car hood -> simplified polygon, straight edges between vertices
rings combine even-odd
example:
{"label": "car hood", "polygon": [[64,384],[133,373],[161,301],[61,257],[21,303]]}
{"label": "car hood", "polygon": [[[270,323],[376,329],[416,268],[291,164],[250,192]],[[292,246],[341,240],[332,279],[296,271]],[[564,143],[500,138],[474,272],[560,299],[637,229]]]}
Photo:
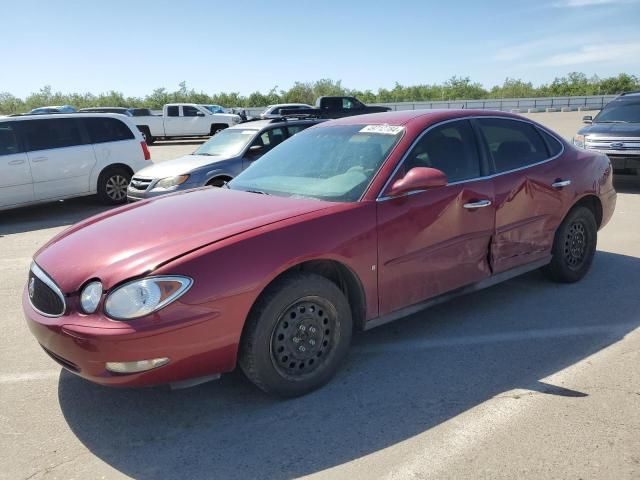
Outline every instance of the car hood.
{"label": "car hood", "polygon": [[635,124],[629,123],[595,123],[591,125],[583,127],[578,133],[584,135],[590,135],[606,137],[640,137],[640,124],[636,123]]}
{"label": "car hood", "polygon": [[336,204],[316,200],[287,198],[216,188],[203,188],[187,192],[177,193],[131,204],[87,219],[58,234],[35,255],[34,259],[39,266],[47,272],[66,294],[76,292],[86,281],[98,277],[107,289],[124,280],[150,272],[159,266],[185,254],[216,242],[253,229],[312,212],[328,208]]}
{"label": "car hood", "polygon": [[188,155],[176,159],[165,161],[148,166],[136,172],[134,176],[137,178],[156,179],[174,176],[189,173],[197,169],[210,165],[214,165],[221,162],[237,158],[233,156],[216,156],[194,155]]}

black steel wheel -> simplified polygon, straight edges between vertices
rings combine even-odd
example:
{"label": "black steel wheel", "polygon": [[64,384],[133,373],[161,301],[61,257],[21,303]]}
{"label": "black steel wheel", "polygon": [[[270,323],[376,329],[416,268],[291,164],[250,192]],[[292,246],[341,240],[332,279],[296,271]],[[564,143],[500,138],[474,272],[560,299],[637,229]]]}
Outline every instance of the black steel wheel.
{"label": "black steel wheel", "polygon": [[343,293],[333,282],[319,275],[302,273],[291,273],[277,280],[264,292],[254,307],[245,327],[241,341],[239,363],[246,376],[260,388],[269,393],[286,397],[303,395],[325,384],[335,373],[348,350],[351,337],[352,323],[350,307]]}
{"label": "black steel wheel", "polygon": [[552,280],[567,283],[575,282],[584,277],[590,268],[595,252],[597,244],[597,225],[593,213],[587,207],[576,207],[570,211],[556,232],[552,249],[552,260],[543,270]]}

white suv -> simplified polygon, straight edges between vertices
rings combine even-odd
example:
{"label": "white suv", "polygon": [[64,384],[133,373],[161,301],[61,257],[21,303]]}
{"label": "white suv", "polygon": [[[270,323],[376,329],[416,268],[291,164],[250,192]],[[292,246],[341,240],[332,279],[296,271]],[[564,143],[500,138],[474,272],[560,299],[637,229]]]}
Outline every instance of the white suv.
{"label": "white suv", "polygon": [[149,165],[150,153],[141,133],[128,117],[115,114],[52,114],[54,115],[21,116],[0,118],[0,210],[72,197],[96,194],[103,203],[110,204],[125,203],[128,184],[133,173]]}

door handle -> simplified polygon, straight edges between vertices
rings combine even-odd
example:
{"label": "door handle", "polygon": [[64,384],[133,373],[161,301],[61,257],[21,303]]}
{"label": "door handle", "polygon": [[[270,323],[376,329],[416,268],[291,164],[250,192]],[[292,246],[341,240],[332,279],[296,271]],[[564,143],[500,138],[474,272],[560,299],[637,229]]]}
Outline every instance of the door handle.
{"label": "door handle", "polygon": [[7,163],[10,165],[19,165],[25,163],[25,160],[23,159],[15,159],[17,160],[13,160]]}
{"label": "door handle", "polygon": [[37,157],[33,159],[32,160],[33,163],[37,163],[47,161],[47,157]]}
{"label": "door handle", "polygon": [[551,184],[552,187],[557,189],[565,187],[570,185],[571,184],[571,180],[558,180]]}
{"label": "door handle", "polygon": [[465,209],[475,209],[482,208],[490,206],[492,202],[488,200],[478,200],[480,201],[476,201],[469,203],[467,203],[463,205]]}

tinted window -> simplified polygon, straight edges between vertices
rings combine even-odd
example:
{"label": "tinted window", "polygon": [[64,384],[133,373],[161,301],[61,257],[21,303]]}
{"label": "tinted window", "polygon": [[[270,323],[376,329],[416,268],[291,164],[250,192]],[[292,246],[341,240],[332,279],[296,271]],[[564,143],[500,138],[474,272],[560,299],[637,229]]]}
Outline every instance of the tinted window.
{"label": "tinted window", "polygon": [[550,156],[552,157],[560,154],[563,148],[561,143],[555,138],[542,129],[537,129],[544,139],[547,145]]}
{"label": "tinted window", "polygon": [[413,167],[426,167],[435,168],[444,172],[449,182],[453,182],[475,178],[481,175],[480,163],[474,134],[469,121],[450,122],[434,128],[423,136],[410,152],[404,165],[405,173]]}
{"label": "tinted window", "polygon": [[286,139],[285,133],[283,128],[273,128],[275,129],[268,130],[264,132],[254,141],[253,145],[260,145],[266,147],[265,151],[274,147]]}
{"label": "tinted window", "polygon": [[183,116],[188,117],[194,117],[198,115],[199,111],[198,109],[192,106],[183,106]]}
{"label": "tinted window", "polygon": [[476,120],[480,126],[495,164],[496,172],[503,172],[523,167],[549,158],[546,146],[537,130],[529,123],[514,120],[486,118]]}
{"label": "tinted window", "polygon": [[178,117],[179,115],[179,107],[177,106],[169,106],[167,109],[167,116],[174,117]]}
{"label": "tinted window", "polygon": [[594,122],[597,123],[640,123],[640,102],[631,97],[627,97],[627,99],[621,100],[615,100],[606,105],[604,109],[595,117]]}
{"label": "tinted window", "polygon": [[92,143],[99,143],[135,139],[134,135],[129,128],[122,122],[113,118],[88,118],[83,119]]}
{"label": "tinted window", "polygon": [[287,127],[289,135],[290,136],[292,136],[307,128],[312,125],[304,124],[300,124],[302,125],[292,125]]}
{"label": "tinted window", "polygon": [[70,118],[57,118],[55,119],[50,119],[23,121],[21,127],[23,131],[29,150],[41,150],[68,147],[83,144],[78,120]]}
{"label": "tinted window", "polygon": [[8,123],[0,123],[0,155],[10,155],[20,153],[21,149],[19,144],[17,135],[14,124],[6,122]]}

